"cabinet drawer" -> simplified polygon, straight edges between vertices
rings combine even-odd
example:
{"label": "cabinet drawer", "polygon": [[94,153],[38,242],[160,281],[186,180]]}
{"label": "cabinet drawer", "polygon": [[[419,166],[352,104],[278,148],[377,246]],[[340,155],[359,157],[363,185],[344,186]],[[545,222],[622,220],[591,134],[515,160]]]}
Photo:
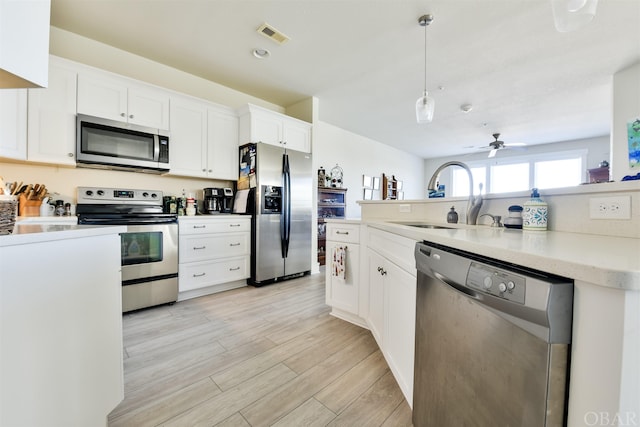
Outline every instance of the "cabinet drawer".
{"label": "cabinet drawer", "polygon": [[327,240],[337,241],[341,242],[352,243],[359,243],[360,239],[359,234],[360,226],[355,224],[336,224],[328,223],[326,228],[327,232],[326,236]]}
{"label": "cabinet drawer", "polygon": [[250,232],[250,217],[242,217],[240,218],[231,218],[199,219],[179,219],[179,232],[181,235],[192,234],[217,233]]}
{"label": "cabinet drawer", "polygon": [[210,261],[182,264],[179,265],[179,291],[182,292],[228,282],[245,279],[249,277],[249,256],[239,257],[216,261]]}
{"label": "cabinet drawer", "polygon": [[220,258],[225,258],[249,254],[249,233],[226,233],[224,234],[190,235],[180,237],[179,242],[179,257],[180,263],[209,260]]}
{"label": "cabinet drawer", "polygon": [[368,230],[368,246],[412,275],[416,277],[416,272],[414,252],[416,241],[411,239],[387,232],[369,227]]}

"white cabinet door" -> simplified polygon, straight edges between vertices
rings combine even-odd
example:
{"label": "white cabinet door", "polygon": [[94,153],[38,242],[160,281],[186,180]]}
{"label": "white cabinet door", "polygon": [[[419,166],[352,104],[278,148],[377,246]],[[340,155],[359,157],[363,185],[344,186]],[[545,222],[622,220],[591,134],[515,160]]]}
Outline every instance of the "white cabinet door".
{"label": "white cabinet door", "polygon": [[128,122],[139,125],[154,128],[165,130],[169,130],[169,95],[165,92],[161,90],[148,87],[131,85],[128,89]]}
{"label": "white cabinet door", "polygon": [[252,113],[252,128],[251,135],[252,133],[251,142],[261,142],[273,145],[280,145],[282,141],[282,119],[269,113]]}
{"label": "white cabinet door", "polygon": [[414,352],[415,330],[416,288],[416,277],[388,261],[384,268],[386,272],[385,279],[385,321],[384,344],[386,358],[395,377],[409,404],[411,404],[413,393]]}
{"label": "white cabinet door", "polygon": [[170,142],[170,174],[177,175],[199,177],[207,177],[207,105],[203,102],[198,102],[194,100],[180,97],[172,97],[170,104],[170,127],[171,131]]}
{"label": "white cabinet door", "polygon": [[[327,291],[326,298],[327,304],[338,309],[343,310],[355,315],[359,314],[359,260],[360,248],[358,244],[346,244],[341,242],[327,241],[326,247],[327,251],[326,276]],[[334,249],[338,246],[346,246],[345,279],[343,280],[337,277],[332,274],[332,256]]]}
{"label": "white cabinet door", "polygon": [[283,134],[282,139],[285,143],[288,149],[305,152],[311,152],[311,127],[309,124],[295,120],[285,118],[283,129]]}
{"label": "white cabinet door", "polygon": [[238,119],[234,112],[220,109],[208,108],[208,122],[207,137],[208,141],[207,170],[208,177],[219,179],[237,180],[239,171],[238,130]]}
{"label": "white cabinet door", "polygon": [[81,72],[78,77],[77,113],[119,121],[127,121],[127,89],[120,80],[113,79],[102,75],[96,75]]}
{"label": "white cabinet door", "polygon": [[26,160],[27,154],[27,89],[4,89],[0,91],[0,157],[4,157],[19,160]]}
{"label": "white cabinet door", "polygon": [[50,0],[34,0],[28,1],[0,0],[0,71],[4,83],[11,82],[10,87],[20,88],[35,87],[46,87],[48,79],[48,66],[50,19]]}
{"label": "white cabinet door", "polygon": [[380,348],[384,350],[385,312],[385,303],[384,275],[385,259],[373,250],[368,249],[369,283],[369,315],[368,322],[372,333]]}
{"label": "white cabinet door", "polygon": [[75,166],[76,136],[76,95],[77,73],[73,68],[52,57],[50,62],[49,85],[47,89],[29,89],[28,94],[28,161],[68,165]]}

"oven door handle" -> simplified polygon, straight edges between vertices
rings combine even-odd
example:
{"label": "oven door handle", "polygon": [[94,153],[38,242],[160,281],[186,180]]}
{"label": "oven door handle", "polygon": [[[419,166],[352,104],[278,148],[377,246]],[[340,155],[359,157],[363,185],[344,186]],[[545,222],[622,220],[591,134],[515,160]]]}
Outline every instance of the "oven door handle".
{"label": "oven door handle", "polygon": [[110,218],[90,218],[92,219],[84,220],[82,219],[78,222],[82,225],[141,225],[168,224],[172,224],[177,222],[173,219],[157,218],[134,218],[126,220],[117,220]]}

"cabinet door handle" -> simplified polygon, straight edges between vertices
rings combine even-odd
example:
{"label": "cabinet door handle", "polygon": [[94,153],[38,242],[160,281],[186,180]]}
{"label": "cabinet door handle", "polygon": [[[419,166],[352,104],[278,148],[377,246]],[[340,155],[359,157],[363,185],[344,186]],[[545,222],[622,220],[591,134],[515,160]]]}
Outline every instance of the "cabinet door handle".
{"label": "cabinet door handle", "polygon": [[122,113],[120,113],[121,118],[122,117],[126,117],[126,115],[123,111]]}
{"label": "cabinet door handle", "polygon": [[237,267],[233,268],[229,268],[229,271],[235,271],[240,270],[240,267]]}
{"label": "cabinet door handle", "polygon": [[193,225],[193,228],[196,229],[202,229],[206,228],[206,225]]}
{"label": "cabinet door handle", "polygon": [[240,246],[240,243],[230,243],[230,245],[228,246],[232,247],[236,246]]}
{"label": "cabinet door handle", "polygon": [[350,233],[348,232],[336,231],[336,234],[347,235]]}
{"label": "cabinet door handle", "polygon": [[206,275],[206,273],[203,273],[199,274],[193,274],[193,277],[202,277]]}
{"label": "cabinet door handle", "polygon": [[239,227],[242,225],[240,224],[229,224],[230,227]]}
{"label": "cabinet door handle", "polygon": [[134,115],[132,114],[128,116],[130,117],[128,118],[133,119],[134,117]]}
{"label": "cabinet door handle", "polygon": [[388,273],[383,269],[384,268],[379,266],[377,269],[377,270],[380,274],[384,276],[385,275]]}
{"label": "cabinet door handle", "polygon": [[193,250],[201,250],[206,249],[206,246],[203,246],[199,247],[193,247]]}

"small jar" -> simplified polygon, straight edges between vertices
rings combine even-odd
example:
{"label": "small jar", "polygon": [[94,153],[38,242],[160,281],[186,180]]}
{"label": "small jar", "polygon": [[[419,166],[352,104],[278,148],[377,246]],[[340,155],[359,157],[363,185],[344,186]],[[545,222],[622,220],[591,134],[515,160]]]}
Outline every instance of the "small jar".
{"label": "small jar", "polygon": [[56,200],[55,205],[55,215],[58,216],[64,216],[65,213],[64,202],[63,200]]}
{"label": "small jar", "polygon": [[450,209],[450,210],[447,215],[447,222],[450,223],[457,223],[458,221],[458,214],[455,210],[455,208],[453,205]]}

